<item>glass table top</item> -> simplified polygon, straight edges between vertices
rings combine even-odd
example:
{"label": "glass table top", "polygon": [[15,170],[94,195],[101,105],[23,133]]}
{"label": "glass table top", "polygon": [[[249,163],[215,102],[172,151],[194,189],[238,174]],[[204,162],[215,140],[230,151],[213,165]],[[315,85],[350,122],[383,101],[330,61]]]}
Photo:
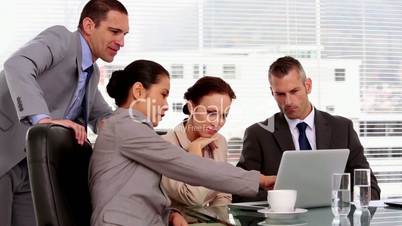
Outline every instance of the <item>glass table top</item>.
{"label": "glass table top", "polygon": [[348,216],[339,218],[335,218],[333,215],[330,207],[315,208],[311,208],[305,213],[300,214],[295,217],[285,217],[285,219],[277,219],[276,217],[268,218],[262,213],[260,213],[255,210],[249,210],[230,208],[226,206],[201,208],[183,209],[189,223],[195,223],[195,225],[230,225],[251,226],[258,225],[275,226],[283,226],[287,225],[298,226],[354,226],[365,226],[369,225],[384,226],[393,226],[402,225],[402,208],[387,207],[383,205],[378,207],[369,207],[368,209],[356,210],[352,204],[351,210]]}

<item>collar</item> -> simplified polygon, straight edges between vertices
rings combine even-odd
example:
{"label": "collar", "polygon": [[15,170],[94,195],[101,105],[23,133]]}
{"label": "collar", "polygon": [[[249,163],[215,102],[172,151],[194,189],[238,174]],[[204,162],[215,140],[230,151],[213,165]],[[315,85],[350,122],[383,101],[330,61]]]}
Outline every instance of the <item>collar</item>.
{"label": "collar", "polygon": [[183,122],[182,122],[174,128],[174,132],[180,145],[183,149],[187,150],[188,146],[192,143],[191,142],[188,138],[186,132],[185,127]]}
{"label": "collar", "polygon": [[308,115],[304,120],[296,119],[290,119],[284,114],[286,120],[288,124],[290,129],[292,130],[296,128],[297,124],[301,122],[305,122],[311,130],[314,126],[315,109],[313,105],[311,111]]}
{"label": "collar", "polygon": [[84,38],[83,37],[81,33],[79,33],[81,46],[82,52],[82,57],[81,70],[84,71],[91,66],[92,66],[93,62],[92,61],[92,53],[88,44]]}
{"label": "collar", "polygon": [[150,120],[141,112],[131,108],[124,108],[118,107],[115,112],[117,113],[115,114],[123,114],[129,117],[134,121],[140,123],[145,124],[151,128],[154,129],[152,124]]}

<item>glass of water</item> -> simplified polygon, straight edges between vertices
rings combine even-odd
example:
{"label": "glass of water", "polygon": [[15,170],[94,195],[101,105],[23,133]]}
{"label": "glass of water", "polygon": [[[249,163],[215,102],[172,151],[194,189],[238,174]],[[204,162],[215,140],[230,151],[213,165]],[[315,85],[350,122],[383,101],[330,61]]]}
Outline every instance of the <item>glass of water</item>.
{"label": "glass of water", "polygon": [[353,200],[356,207],[357,208],[365,208],[369,206],[369,203],[371,199],[371,186],[370,173],[370,169],[355,169],[354,172],[354,184],[353,191],[354,189],[353,195]]}
{"label": "glass of water", "polygon": [[332,193],[331,202],[332,212],[335,217],[343,216],[347,216],[349,214],[350,210],[351,195],[350,188],[350,173],[336,173],[332,175]]}
{"label": "glass of water", "polygon": [[353,218],[353,225],[356,226],[363,226],[370,225],[371,218],[371,214],[368,208],[360,208],[362,209],[357,209],[354,211]]}

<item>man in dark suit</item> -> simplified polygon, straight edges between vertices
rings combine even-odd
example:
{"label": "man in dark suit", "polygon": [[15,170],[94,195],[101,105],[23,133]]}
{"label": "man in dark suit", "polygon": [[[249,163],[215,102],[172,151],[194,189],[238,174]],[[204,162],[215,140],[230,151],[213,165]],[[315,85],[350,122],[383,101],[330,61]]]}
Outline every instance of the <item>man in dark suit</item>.
{"label": "man in dark suit", "polygon": [[[269,72],[269,80],[271,87],[271,92],[276,101],[281,112],[277,113],[263,122],[257,123],[247,128],[245,132],[242,154],[237,166],[247,170],[257,170],[266,175],[276,175],[279,167],[283,152],[287,150],[343,149],[347,147],[350,151],[345,171],[351,174],[353,183],[353,170],[359,168],[370,168],[369,164],[366,159],[363,152],[363,148],[355,131],[354,132],[352,121],[340,116],[334,116],[318,110],[313,107],[308,98],[312,88],[312,82],[310,78],[306,78],[303,68],[299,61],[291,57],[288,56],[277,59],[270,67]],[[233,196],[233,202],[266,200],[267,192],[261,190],[254,198]],[[373,172],[371,172],[371,199],[380,199],[380,190]]]}

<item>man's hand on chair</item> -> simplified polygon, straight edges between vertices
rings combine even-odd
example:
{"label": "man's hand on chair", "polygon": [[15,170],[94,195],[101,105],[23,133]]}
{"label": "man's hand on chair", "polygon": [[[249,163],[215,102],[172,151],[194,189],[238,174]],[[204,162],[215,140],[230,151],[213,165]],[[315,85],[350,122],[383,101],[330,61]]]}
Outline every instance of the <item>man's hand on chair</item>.
{"label": "man's hand on chair", "polygon": [[85,128],[81,125],[70,120],[60,119],[61,120],[46,118],[42,119],[37,123],[47,123],[65,126],[65,127],[70,128],[72,128],[74,131],[75,137],[78,143],[78,144],[83,145],[85,142],[87,138],[87,136]]}

